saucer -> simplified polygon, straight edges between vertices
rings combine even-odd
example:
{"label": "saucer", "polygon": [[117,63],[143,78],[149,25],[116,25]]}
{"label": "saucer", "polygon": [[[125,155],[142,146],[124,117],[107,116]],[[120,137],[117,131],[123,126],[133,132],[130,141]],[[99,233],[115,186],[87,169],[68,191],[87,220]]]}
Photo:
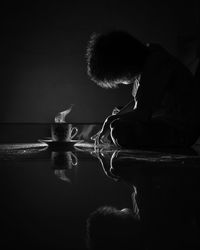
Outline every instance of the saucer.
{"label": "saucer", "polygon": [[50,139],[39,139],[38,141],[42,143],[48,144],[47,145],[51,148],[60,149],[73,147],[76,143],[84,141],[82,140],[73,140],[60,142],[58,141],[54,141]]}

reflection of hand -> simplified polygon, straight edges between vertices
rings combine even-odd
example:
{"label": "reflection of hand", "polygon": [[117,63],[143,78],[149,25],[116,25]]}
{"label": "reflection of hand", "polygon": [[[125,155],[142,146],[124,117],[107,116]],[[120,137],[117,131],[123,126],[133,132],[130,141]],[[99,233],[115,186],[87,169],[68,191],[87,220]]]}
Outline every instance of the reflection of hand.
{"label": "reflection of hand", "polygon": [[[117,150],[113,151],[115,152],[105,154],[105,151],[102,151],[101,153],[101,157],[102,155],[101,159],[99,158],[100,161],[104,170],[105,174],[109,177],[110,177],[115,181],[119,181],[120,179],[120,177],[114,174],[113,175],[112,168],[112,162],[115,157],[117,157]],[[107,162],[106,160],[107,157]]]}
{"label": "reflection of hand", "polygon": [[108,151],[103,148],[95,148],[95,149],[91,154],[98,159],[100,163],[105,174],[112,179],[116,181],[120,180],[119,179],[119,177],[115,175],[111,172],[112,165],[111,164],[111,158],[112,160],[114,153],[115,155],[115,150],[114,152],[112,151]]}
{"label": "reflection of hand", "polygon": [[136,187],[133,185],[133,192],[131,196],[133,205],[133,212],[135,217],[139,219],[140,219],[140,215],[139,210],[136,199],[137,191]]}

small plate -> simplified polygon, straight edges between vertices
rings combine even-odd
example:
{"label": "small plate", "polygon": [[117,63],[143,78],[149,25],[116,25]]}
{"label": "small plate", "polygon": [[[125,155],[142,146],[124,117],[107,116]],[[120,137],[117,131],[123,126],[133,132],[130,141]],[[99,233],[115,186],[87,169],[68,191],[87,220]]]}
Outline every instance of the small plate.
{"label": "small plate", "polygon": [[47,145],[51,148],[68,148],[73,147],[76,143],[81,142],[83,142],[83,140],[73,140],[61,142],[50,140],[52,139],[39,139],[38,141],[42,143],[48,144]]}

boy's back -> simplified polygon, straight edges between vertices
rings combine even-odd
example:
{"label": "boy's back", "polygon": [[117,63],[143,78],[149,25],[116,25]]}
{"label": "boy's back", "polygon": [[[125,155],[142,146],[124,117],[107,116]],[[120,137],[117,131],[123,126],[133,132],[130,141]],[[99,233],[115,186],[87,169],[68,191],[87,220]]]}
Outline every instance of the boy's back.
{"label": "boy's back", "polygon": [[200,120],[198,115],[200,110],[199,100],[197,93],[200,93],[198,89],[199,88],[197,84],[194,80],[194,78],[190,71],[182,64],[158,45],[154,45],[149,47],[151,48],[151,53],[146,63],[141,79],[140,85],[137,96],[138,106],[138,111],[144,107],[145,108],[151,109],[151,118],[163,121],[174,127],[191,135],[192,131],[196,133],[197,127],[199,127]]}

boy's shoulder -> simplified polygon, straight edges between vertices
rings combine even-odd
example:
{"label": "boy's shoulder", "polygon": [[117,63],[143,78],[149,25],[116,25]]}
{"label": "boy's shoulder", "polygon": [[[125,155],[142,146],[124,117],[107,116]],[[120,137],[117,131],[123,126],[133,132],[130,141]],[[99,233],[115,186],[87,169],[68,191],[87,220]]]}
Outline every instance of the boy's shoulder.
{"label": "boy's shoulder", "polygon": [[157,61],[161,68],[163,64],[164,65],[166,69],[167,67],[171,68],[174,68],[175,71],[180,71],[184,73],[186,73],[192,77],[192,74],[186,66],[176,57],[172,54],[165,48],[159,44],[157,43],[150,43],[149,46],[151,56],[153,60]]}
{"label": "boy's shoulder", "polygon": [[165,48],[159,44],[157,43],[151,43],[147,46],[149,47],[150,54],[163,58],[168,58],[169,61],[169,59],[173,60],[176,60],[176,58]]}

